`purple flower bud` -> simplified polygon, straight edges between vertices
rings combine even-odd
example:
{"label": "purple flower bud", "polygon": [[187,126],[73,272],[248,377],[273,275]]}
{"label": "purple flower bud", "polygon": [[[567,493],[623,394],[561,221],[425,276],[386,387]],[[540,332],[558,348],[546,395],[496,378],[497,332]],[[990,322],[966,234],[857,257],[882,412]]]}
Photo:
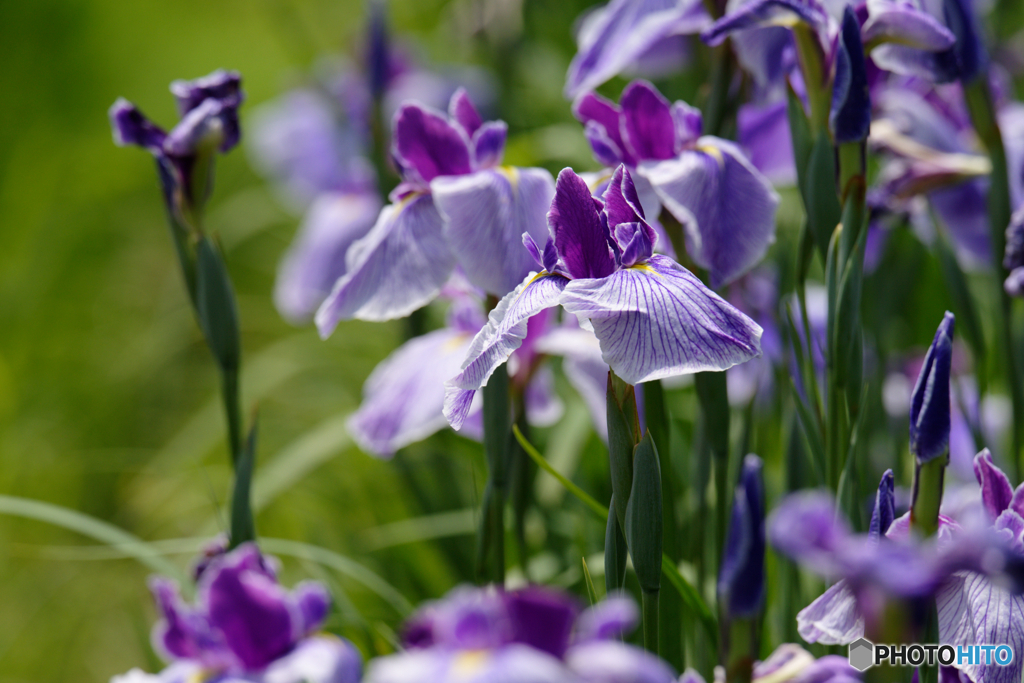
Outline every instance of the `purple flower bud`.
{"label": "purple flower bud", "polygon": [[987,67],[988,56],[979,33],[972,0],[943,0],[943,13],[945,22],[956,38],[956,44],[944,55],[946,63],[955,69],[963,83],[969,83],[975,80]]}
{"label": "purple flower bud", "polygon": [[744,460],[739,484],[735,491],[730,525],[719,578],[718,591],[728,616],[732,619],[755,617],[763,605],[765,590],[765,505],[762,478],[763,463],[757,455],[747,455]]}
{"label": "purple flower bud", "polygon": [[860,142],[867,139],[871,121],[871,104],[868,84],[866,64],[859,23],[853,9],[847,4],[844,12],[835,61],[835,74],[833,94],[829,121],[836,143]]}
{"label": "purple flower bud", "polygon": [[869,535],[874,538],[884,537],[895,518],[894,489],[894,478],[892,469],[887,469],[882,477],[876,495],[875,503],[869,527]]}
{"label": "purple flower bud", "polygon": [[366,66],[371,93],[376,99],[383,96],[392,77],[392,68],[390,50],[390,38],[387,21],[386,4],[383,0],[374,0],[370,5],[370,13],[366,59]]}
{"label": "purple flower bud", "polygon": [[[209,116],[216,118],[223,131],[223,137],[220,147],[220,152],[227,152],[239,142],[240,132],[237,110],[244,100],[244,94],[241,89],[241,76],[235,71],[218,70],[208,75],[191,81],[178,80],[171,83],[170,89],[177,101],[180,113],[184,122],[193,111],[205,105]],[[216,107],[206,104],[211,101],[217,103]]]}
{"label": "purple flower bud", "polygon": [[910,413],[910,450],[920,462],[926,462],[942,454],[948,446],[950,431],[950,370],[952,355],[952,339],[954,331],[955,319],[952,313],[946,312],[926,355],[912,395]]}

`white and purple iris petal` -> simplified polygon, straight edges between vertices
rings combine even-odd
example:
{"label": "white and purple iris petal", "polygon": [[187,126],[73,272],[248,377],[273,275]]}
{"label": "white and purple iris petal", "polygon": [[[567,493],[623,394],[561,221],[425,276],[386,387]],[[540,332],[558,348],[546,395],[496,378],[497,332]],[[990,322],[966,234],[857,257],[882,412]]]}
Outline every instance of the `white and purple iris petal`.
{"label": "white and purple iris petal", "polygon": [[449,381],[444,413],[455,429],[462,425],[474,394],[522,343],[530,316],[559,304],[592,327],[599,341],[604,362],[625,381],[635,383],[668,376],[707,370],[722,370],[759,355],[761,327],[702,285],[698,279],[666,256],[652,254],[657,235],[646,220],[629,172],[620,165],[600,201],[592,196],[587,183],[569,168],[560,172],[548,219],[551,237],[542,253],[528,234],[523,240],[545,270],[530,277],[500,302],[474,341],[461,373]]}
{"label": "white and purple iris petal", "polygon": [[569,67],[565,89],[566,98],[572,99],[582,92],[593,89],[626,70],[649,53],[657,51],[662,43],[676,36],[697,33],[711,21],[701,0],[612,0],[608,5],[595,11],[585,20],[577,37],[579,48]]}
{"label": "white and purple iris petal", "polygon": [[351,193],[331,193],[323,193],[315,199],[306,214],[295,238],[279,265],[274,291],[274,302],[279,312],[290,322],[296,324],[308,322],[320,305],[331,292],[335,282],[346,274],[346,253],[352,244],[366,235],[375,223],[381,208],[380,198],[373,192]]}

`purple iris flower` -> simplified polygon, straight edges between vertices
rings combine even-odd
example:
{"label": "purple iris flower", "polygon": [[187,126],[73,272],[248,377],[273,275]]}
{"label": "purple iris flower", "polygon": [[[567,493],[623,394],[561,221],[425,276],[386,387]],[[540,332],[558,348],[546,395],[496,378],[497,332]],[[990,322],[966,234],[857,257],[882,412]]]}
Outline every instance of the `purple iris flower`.
{"label": "purple iris flower", "polygon": [[404,180],[391,195],[392,203],[384,208],[372,229],[348,249],[345,272],[317,313],[316,322],[322,336],[328,336],[340,320],[354,318],[377,321],[404,316],[433,300],[458,264],[472,284],[499,297],[511,290],[531,270],[530,254],[520,245],[523,232],[540,237],[544,229],[544,213],[554,191],[551,176],[545,169],[498,167],[504,149],[506,126],[503,122],[483,122],[464,91],[460,90],[452,97],[448,116],[413,103],[403,105],[395,115],[392,154]]}
{"label": "purple iris flower", "polygon": [[737,113],[737,140],[748,156],[752,164],[770,181],[777,186],[789,186],[795,184],[797,177],[787,110],[787,103],[784,98],[766,104],[748,103],[741,105]]}
{"label": "purple iris flower", "polygon": [[669,666],[655,656],[620,641],[621,635],[636,626],[637,608],[627,597],[611,597],[581,613],[574,597],[534,585],[521,590],[505,592],[494,588],[457,588],[440,601],[423,606],[409,621],[404,630],[405,651],[376,659],[369,665],[364,683],[487,683],[503,681],[538,683],[675,683],[675,675]]}
{"label": "purple iris flower", "polygon": [[113,680],[119,683],[172,683],[230,681],[261,683],[359,683],[362,667],[360,654],[347,640],[318,632],[330,608],[330,597],[325,587],[316,582],[304,582],[290,592],[279,585],[273,567],[253,543],[246,543],[230,552],[206,558],[205,570],[199,575],[196,604],[190,606],[182,600],[176,584],[161,577],[154,578],[150,585],[162,617],[153,630],[154,647],[171,665],[159,675],[149,675],[136,670]]}
{"label": "purple iris flower", "polygon": [[[123,99],[118,99],[108,110],[115,143],[122,146],[135,145],[148,149],[157,161],[167,207],[179,221],[189,222],[185,219],[205,202],[210,189],[210,173],[204,173],[197,177],[196,168],[200,158],[209,159],[214,151],[227,152],[238,143],[240,136],[238,109],[245,97],[241,89],[241,78],[237,72],[218,70],[205,77],[190,81],[174,81],[170,89],[177,101],[181,119],[169,133],[150,121],[136,106]],[[206,181],[204,187],[194,187],[194,181]]]}
{"label": "purple iris flower", "polygon": [[[847,657],[835,655],[828,655],[818,659],[798,645],[791,643],[786,643],[777,647],[767,659],[755,663],[753,670],[753,683],[855,683],[861,680],[862,674],[850,665]],[[704,683],[703,676],[689,668],[680,679],[678,683]],[[720,680],[716,672],[716,683]]]}
{"label": "purple iris flower", "polygon": [[668,257],[652,253],[657,235],[647,222],[629,172],[620,165],[601,201],[593,197],[585,181],[568,168],[560,172],[547,220],[551,234],[542,253],[532,237],[524,234],[524,242],[543,270],[528,277],[491,312],[488,323],[475,338],[460,374],[449,381],[444,413],[454,428],[461,428],[476,391],[485,384],[492,373],[523,343],[529,318],[543,310],[559,305],[593,330],[600,343],[603,359],[617,375],[630,384],[706,370],[722,370],[760,355],[761,327],[707,288],[694,275]]}
{"label": "purple iris flower", "polygon": [[[446,326],[406,342],[377,366],[363,385],[363,404],[348,421],[349,430],[363,450],[381,457],[390,457],[396,450],[426,437],[447,426],[443,411],[446,381],[459,372],[475,336],[487,322],[479,291],[449,283],[441,294],[452,299]],[[601,360],[596,340],[591,332],[558,324],[545,311],[529,320],[525,342],[513,355],[507,367],[512,382],[524,395],[528,422],[533,426],[544,427],[554,424],[563,414],[563,406],[554,390],[554,380],[550,365],[542,363],[547,355],[563,355],[567,378],[588,404],[601,407],[594,415],[599,434],[604,426],[604,396],[608,367]],[[482,437],[481,404],[477,401],[471,405],[462,433],[476,439]],[[590,380],[599,372],[601,383]]]}
{"label": "purple iris flower", "polygon": [[718,594],[729,619],[755,618],[763,606],[765,593],[765,552],[766,548],[764,523],[765,511],[764,488],[762,478],[763,462],[755,455],[747,455],[744,460],[739,483],[735,491],[729,529],[721,568],[719,573]]}
{"label": "purple iris flower", "polygon": [[[590,91],[576,100],[573,107],[575,117],[585,123],[587,136],[597,160],[608,166],[623,164],[634,170],[640,187],[649,184],[660,201],[683,226],[689,255],[700,266],[709,270],[712,286],[717,288],[743,274],[761,259],[774,239],[775,213],[780,199],[768,182],[734,143],[712,136],[701,136],[702,118],[699,111],[682,102],[671,104],[647,81],[634,81],[624,90],[618,106]],[[648,204],[643,207],[655,218],[659,209]]]}
{"label": "purple iris flower", "polygon": [[596,88],[613,77],[665,50],[677,46],[680,36],[697,33],[711,22],[702,0],[613,0],[606,5],[591,12],[583,21],[577,37],[579,48],[570,65],[564,91],[567,98],[574,99],[581,93]]}

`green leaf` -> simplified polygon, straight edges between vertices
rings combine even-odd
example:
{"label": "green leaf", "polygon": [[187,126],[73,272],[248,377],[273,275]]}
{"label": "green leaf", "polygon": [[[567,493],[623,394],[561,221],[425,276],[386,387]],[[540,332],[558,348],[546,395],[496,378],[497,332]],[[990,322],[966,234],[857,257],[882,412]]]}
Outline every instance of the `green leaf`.
{"label": "green leaf", "polygon": [[661,570],[660,566],[663,553],[663,521],[661,477],[658,454],[649,430],[635,448],[633,459],[633,481],[626,512],[626,524],[624,529],[628,548],[641,589],[647,593],[657,593],[660,589]]}
{"label": "green leaf", "polygon": [[589,600],[591,605],[592,606],[598,602],[596,591],[585,557],[581,557],[582,567]]}
{"label": "green leaf", "polygon": [[184,587],[190,584],[184,572],[165,559],[160,551],[145,541],[111,524],[74,510],[40,501],[0,494],[0,514],[4,514],[36,520],[74,531],[120,551],[159,573],[175,579]]}
{"label": "green leaf", "polygon": [[814,143],[808,163],[805,199],[805,206],[809,225],[822,258],[826,258],[830,239],[841,218],[841,209],[836,190],[835,157],[834,147],[826,132],[821,132]]}
{"label": "green leaf", "polygon": [[557,480],[571,493],[603,519],[608,518],[609,510],[554,468],[537,450],[533,445],[528,442],[519,429],[517,425],[513,425],[513,434],[526,453],[545,471]]}
{"label": "green leaf", "polygon": [[718,628],[715,617],[696,589],[683,577],[678,568],[667,556],[662,556],[662,572],[677,591],[686,605],[698,619],[704,629],[709,640],[712,644],[712,650],[717,652]]}
{"label": "green leaf", "polygon": [[[611,593],[624,588],[627,567],[628,551],[626,540],[615,514],[607,514],[604,555],[606,592]],[[610,505],[614,506],[614,494]]]}
{"label": "green leaf", "polygon": [[198,243],[196,267],[197,271],[196,301],[198,318],[209,347],[223,372],[237,372],[240,362],[240,340],[236,299],[230,277],[221,256],[208,237],[203,236]]}
{"label": "green leaf", "polygon": [[633,452],[638,439],[638,422],[634,387],[624,382],[609,371],[606,396],[609,460],[615,513],[621,526],[625,530],[625,515],[632,485],[633,471]]}
{"label": "green leaf", "polygon": [[[985,380],[984,364],[986,356],[984,337],[977,307],[968,285],[966,278],[942,228],[936,230],[934,246],[943,279],[953,304],[952,308],[956,316],[958,330],[970,346],[976,366],[975,375],[981,383]],[[933,223],[940,224],[933,213]]]}
{"label": "green leaf", "polygon": [[823,473],[826,461],[826,453],[821,433],[811,412],[802,398],[792,378],[790,383],[802,430],[808,445],[812,470],[819,485],[823,486],[825,482]]}
{"label": "green leaf", "polygon": [[787,80],[787,114],[791,136],[794,160],[798,178],[798,184],[806,207],[807,201],[807,194],[806,190],[808,167],[813,147],[812,137],[809,121],[805,113],[802,101]]}

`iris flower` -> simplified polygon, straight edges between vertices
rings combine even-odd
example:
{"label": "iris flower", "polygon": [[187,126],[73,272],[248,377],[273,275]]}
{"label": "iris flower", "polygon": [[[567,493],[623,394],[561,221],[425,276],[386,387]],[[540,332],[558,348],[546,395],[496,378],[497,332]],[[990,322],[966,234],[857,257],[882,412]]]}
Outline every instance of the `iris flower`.
{"label": "iris flower", "polygon": [[536,586],[507,592],[492,588],[457,588],[440,601],[423,606],[404,627],[404,652],[375,659],[368,668],[364,683],[487,683],[493,681],[528,681],[532,683],[617,683],[627,680],[636,683],[675,683],[676,678],[670,667],[656,656],[620,641],[621,635],[634,627],[638,616],[635,604],[625,597],[610,597],[581,613],[573,596]]}
{"label": "iris flower", "polygon": [[530,254],[520,245],[523,231],[539,238],[544,231],[544,213],[554,191],[550,174],[545,169],[500,167],[507,126],[502,122],[483,122],[463,89],[452,97],[447,115],[413,103],[403,104],[394,117],[392,155],[404,181],[391,194],[392,203],[382,210],[374,227],[347,250],[346,271],[316,314],[316,323],[322,336],[328,336],[340,320],[354,318],[378,322],[404,316],[433,300],[458,264],[472,284],[495,296],[504,296],[530,271]]}
{"label": "iris flower", "polygon": [[594,199],[586,182],[569,168],[560,172],[547,220],[551,235],[542,252],[531,236],[523,235],[525,244],[543,270],[529,276],[491,311],[487,325],[475,337],[460,374],[449,381],[444,412],[453,428],[459,429],[467,416],[475,393],[524,341],[530,317],[557,304],[593,330],[600,344],[603,360],[619,377],[631,384],[677,375],[709,370],[722,370],[760,355],[761,327],[704,286],[696,276],[668,257],[652,253],[657,234],[647,222],[629,171],[622,165],[615,172],[602,200]]}
{"label": "iris flower", "polygon": [[315,582],[304,582],[290,592],[279,585],[270,560],[261,554],[255,544],[247,543],[226,554],[214,554],[200,566],[196,603],[190,606],[182,600],[177,585],[167,579],[158,577],[150,582],[161,616],[153,631],[153,645],[170,666],[159,674],[151,675],[136,669],[112,679],[112,683],[359,683],[362,667],[361,656],[351,643],[335,636],[318,632],[330,608],[330,597],[325,587]]}
{"label": "iris flower", "polygon": [[[702,136],[702,118],[699,111],[682,102],[671,104],[649,82],[637,80],[626,87],[617,105],[592,92],[585,93],[573,105],[575,117],[585,123],[587,136],[597,160],[609,167],[624,164],[635,173],[644,208],[653,220],[660,210],[659,201],[683,225],[688,253],[698,265],[709,270],[712,286],[717,288],[743,274],[761,259],[774,239],[775,213],[779,200],[769,181],[758,171],[734,143],[712,136]],[[658,201],[648,199],[645,189],[649,187]]]}

